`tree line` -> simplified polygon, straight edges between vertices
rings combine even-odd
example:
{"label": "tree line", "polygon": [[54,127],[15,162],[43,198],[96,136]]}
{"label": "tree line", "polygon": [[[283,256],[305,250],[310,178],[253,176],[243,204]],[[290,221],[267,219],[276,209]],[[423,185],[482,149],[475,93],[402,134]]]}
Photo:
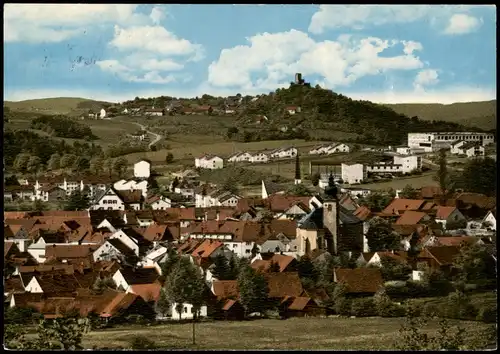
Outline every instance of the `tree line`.
{"label": "tree line", "polygon": [[79,139],[94,140],[98,138],[92,133],[92,131],[90,127],[63,116],[55,116],[46,115],[35,118],[31,122],[31,129],[36,129],[44,131],[55,137],[70,138]]}

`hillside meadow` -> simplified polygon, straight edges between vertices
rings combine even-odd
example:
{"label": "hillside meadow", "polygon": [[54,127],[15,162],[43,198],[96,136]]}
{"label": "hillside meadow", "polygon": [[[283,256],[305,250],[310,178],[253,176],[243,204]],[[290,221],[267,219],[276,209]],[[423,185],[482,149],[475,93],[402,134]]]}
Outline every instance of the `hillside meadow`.
{"label": "hillside meadow", "polygon": [[463,124],[467,126],[476,127],[488,130],[491,129],[496,129],[496,100],[490,101],[457,103],[445,105],[441,104],[389,104],[385,105],[399,113],[404,114],[410,117],[417,116],[422,119],[427,120],[441,120]]}
{"label": "hillside meadow", "polygon": [[[126,348],[134,336],[142,335],[153,341],[162,349],[182,349],[193,350],[214,349],[225,350],[265,349],[288,350],[394,350],[400,339],[399,330],[404,322],[404,318],[391,318],[370,317],[366,318],[293,318],[285,320],[264,319],[260,320],[237,322],[228,321],[204,322],[195,324],[196,344],[192,345],[192,323],[177,323],[165,324],[148,327],[136,325],[91,332],[83,336],[83,344],[85,349],[100,348]],[[466,336],[469,341],[478,335],[489,326],[481,322],[461,321],[450,321],[451,325],[459,323],[466,331]],[[438,328],[438,320],[430,322],[424,331],[430,334],[435,334]]]}

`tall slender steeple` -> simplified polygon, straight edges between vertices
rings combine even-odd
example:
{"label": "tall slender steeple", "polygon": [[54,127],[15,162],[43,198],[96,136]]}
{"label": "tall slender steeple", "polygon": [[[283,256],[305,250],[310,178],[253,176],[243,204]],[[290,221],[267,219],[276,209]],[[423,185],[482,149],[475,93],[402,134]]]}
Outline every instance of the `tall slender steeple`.
{"label": "tall slender steeple", "polygon": [[295,184],[301,184],[301,178],[300,165],[299,156],[298,152],[297,152],[295,164]]}

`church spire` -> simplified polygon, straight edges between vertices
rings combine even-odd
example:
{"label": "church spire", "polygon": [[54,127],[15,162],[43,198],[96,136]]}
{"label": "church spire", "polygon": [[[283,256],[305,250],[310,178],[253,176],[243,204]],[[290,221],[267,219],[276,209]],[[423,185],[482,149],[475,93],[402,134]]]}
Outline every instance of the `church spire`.
{"label": "church spire", "polygon": [[295,184],[301,184],[301,179],[300,164],[298,151],[296,155],[295,166]]}

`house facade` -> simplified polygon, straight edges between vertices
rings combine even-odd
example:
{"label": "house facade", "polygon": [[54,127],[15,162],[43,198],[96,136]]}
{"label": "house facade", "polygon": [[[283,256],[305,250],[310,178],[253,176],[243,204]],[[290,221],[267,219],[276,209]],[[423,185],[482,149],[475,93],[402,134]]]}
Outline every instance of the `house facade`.
{"label": "house facade", "polygon": [[106,192],[90,207],[90,210],[125,210],[125,203],[112,188],[108,188]]}
{"label": "house facade", "polygon": [[344,183],[353,184],[362,183],[367,177],[367,170],[363,164],[353,164],[351,165],[342,163],[341,168],[342,179]]}
{"label": "house facade", "polygon": [[204,155],[200,157],[195,159],[195,168],[212,169],[222,169],[224,166],[223,159],[217,156],[209,155]]}
{"label": "house facade", "polygon": [[134,177],[137,178],[146,179],[150,177],[151,163],[149,160],[145,160],[143,159],[138,162],[134,164]]}

